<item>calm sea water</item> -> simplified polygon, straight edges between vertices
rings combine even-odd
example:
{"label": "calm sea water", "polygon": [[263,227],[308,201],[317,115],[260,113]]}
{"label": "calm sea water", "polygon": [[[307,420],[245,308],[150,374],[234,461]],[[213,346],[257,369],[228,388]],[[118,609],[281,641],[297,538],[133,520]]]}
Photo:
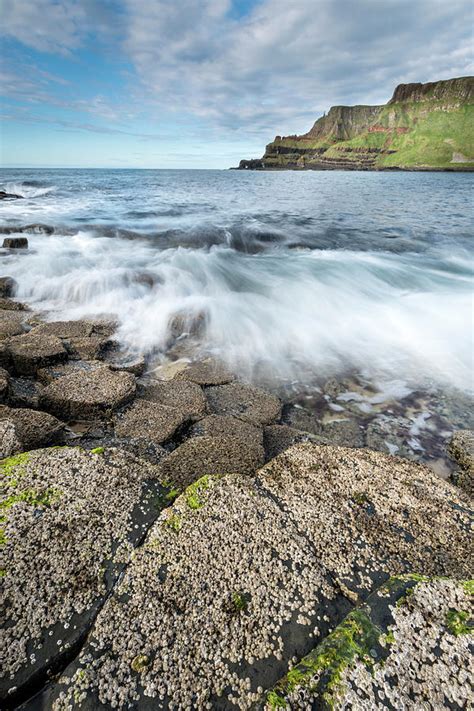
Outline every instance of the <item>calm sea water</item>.
{"label": "calm sea water", "polygon": [[215,353],[250,379],[257,372],[275,380],[299,383],[311,378],[335,376],[354,370],[380,382],[433,383],[467,392],[472,386],[472,296],[473,278],[472,203],[474,180],[473,174],[405,173],[285,172],[82,170],[3,170],[0,189],[21,194],[24,199],[0,203],[0,226],[21,227],[31,224],[45,224],[48,233],[32,226],[27,230],[30,248],[26,254],[2,253],[1,272],[14,277],[19,283],[18,297],[55,318],[76,318],[113,313],[120,322],[119,335],[128,348],[159,354],[169,350],[176,322],[191,330],[200,324],[193,347],[205,353]]}

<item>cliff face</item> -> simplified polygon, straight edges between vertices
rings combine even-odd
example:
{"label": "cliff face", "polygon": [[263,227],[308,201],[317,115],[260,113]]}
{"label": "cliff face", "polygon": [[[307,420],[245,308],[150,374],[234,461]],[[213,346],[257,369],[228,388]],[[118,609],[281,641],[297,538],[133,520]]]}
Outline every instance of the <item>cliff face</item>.
{"label": "cliff face", "polygon": [[239,169],[339,169],[352,170],[415,169],[474,170],[474,76],[422,84],[400,84],[387,104],[379,106],[335,106],[324,116],[318,119],[307,133],[300,136],[277,137],[268,145],[263,158],[240,162]]}

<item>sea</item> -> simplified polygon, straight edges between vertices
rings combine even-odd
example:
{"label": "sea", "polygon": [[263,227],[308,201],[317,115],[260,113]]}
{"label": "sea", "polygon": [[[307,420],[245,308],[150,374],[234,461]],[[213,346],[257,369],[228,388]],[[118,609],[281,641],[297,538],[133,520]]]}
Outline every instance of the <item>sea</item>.
{"label": "sea", "polygon": [[372,424],[390,451],[426,461],[443,474],[450,467],[443,452],[453,430],[473,426],[473,174],[426,172],[264,172],[220,170],[81,170],[7,169],[0,172],[0,189],[23,197],[0,202],[0,230],[28,237],[28,251],[0,251],[1,273],[18,281],[17,298],[52,320],[104,317],[117,319],[117,338],[128,353],[145,353],[157,378],[174,362],[210,356],[221,360],[248,382],[263,385],[283,396],[289,424],[295,424],[294,410],[303,409],[308,424],[313,416],[334,429],[334,421],[355,420],[365,435]]}

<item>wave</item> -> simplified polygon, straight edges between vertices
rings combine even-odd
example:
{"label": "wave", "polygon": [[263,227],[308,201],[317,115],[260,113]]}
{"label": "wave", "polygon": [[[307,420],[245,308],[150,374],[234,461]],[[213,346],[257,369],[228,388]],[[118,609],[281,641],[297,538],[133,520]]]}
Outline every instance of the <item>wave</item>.
{"label": "wave", "polygon": [[177,323],[183,332],[200,325],[195,335],[197,349],[217,355],[245,377],[251,377],[259,367],[278,378],[297,379],[312,374],[321,376],[356,368],[360,371],[397,378],[401,375],[446,382],[463,389],[469,389],[472,345],[470,335],[472,269],[462,253],[410,254],[346,250],[294,250],[285,248],[285,236],[278,232],[252,234],[252,240],[265,244],[277,244],[277,248],[252,252],[231,247],[232,241],[217,228],[213,236],[207,233],[205,250],[196,230],[186,248],[172,244],[182,242],[182,234],[135,241],[113,239],[85,230],[66,237],[60,234],[31,234],[29,254],[9,258],[8,273],[19,281],[18,297],[40,308],[53,311],[55,318],[76,318],[113,313],[120,321],[119,336],[130,348],[146,352],[167,351],[176,336]]}
{"label": "wave", "polygon": [[23,181],[19,183],[15,182],[6,182],[0,186],[0,190],[20,196],[24,198],[32,198],[41,197],[56,191],[56,186],[47,186],[40,183],[40,181]]}

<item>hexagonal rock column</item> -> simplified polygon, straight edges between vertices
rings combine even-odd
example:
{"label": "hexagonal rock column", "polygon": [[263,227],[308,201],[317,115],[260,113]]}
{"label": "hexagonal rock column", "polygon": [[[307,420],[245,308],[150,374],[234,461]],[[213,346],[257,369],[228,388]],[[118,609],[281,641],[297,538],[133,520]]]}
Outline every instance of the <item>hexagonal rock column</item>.
{"label": "hexagonal rock column", "polygon": [[55,671],[73,657],[130,554],[158,513],[157,497],[165,491],[158,485],[156,468],[116,450],[89,452],[76,448],[53,448],[26,453],[0,462],[2,481],[2,531],[5,541],[2,569],[3,598],[5,603],[5,626],[2,632],[0,646],[1,663],[0,699],[13,706],[47,682],[47,674]]}
{"label": "hexagonal rock column", "polygon": [[472,557],[467,496],[420,465],[378,453],[361,450],[299,444],[286,451],[251,477],[234,474],[221,477],[204,477],[193,484],[157,520],[114,593],[100,613],[83,650],[43,700],[44,708],[67,707],[89,710],[100,708],[163,709],[171,708],[222,709],[248,709],[286,673],[295,660],[305,656],[341,622],[352,609],[391,576],[410,572],[468,578]]}
{"label": "hexagonal rock column", "polygon": [[66,351],[60,339],[54,336],[30,333],[16,336],[10,339],[7,346],[15,371],[20,375],[34,375],[38,369],[66,361],[68,356]]}
{"label": "hexagonal rock column", "polygon": [[79,370],[53,381],[43,390],[40,400],[42,408],[54,414],[63,420],[82,419],[90,419],[109,416],[111,412],[133,399],[136,391],[136,381],[134,375],[123,372],[114,372],[105,366],[96,370],[86,371]]}
{"label": "hexagonal rock column", "polygon": [[231,383],[224,385],[213,386],[206,389],[206,395],[210,412],[221,415],[232,415],[246,421],[258,425],[269,424],[279,419],[281,415],[281,402],[276,396],[272,395],[261,389],[239,383]]}

